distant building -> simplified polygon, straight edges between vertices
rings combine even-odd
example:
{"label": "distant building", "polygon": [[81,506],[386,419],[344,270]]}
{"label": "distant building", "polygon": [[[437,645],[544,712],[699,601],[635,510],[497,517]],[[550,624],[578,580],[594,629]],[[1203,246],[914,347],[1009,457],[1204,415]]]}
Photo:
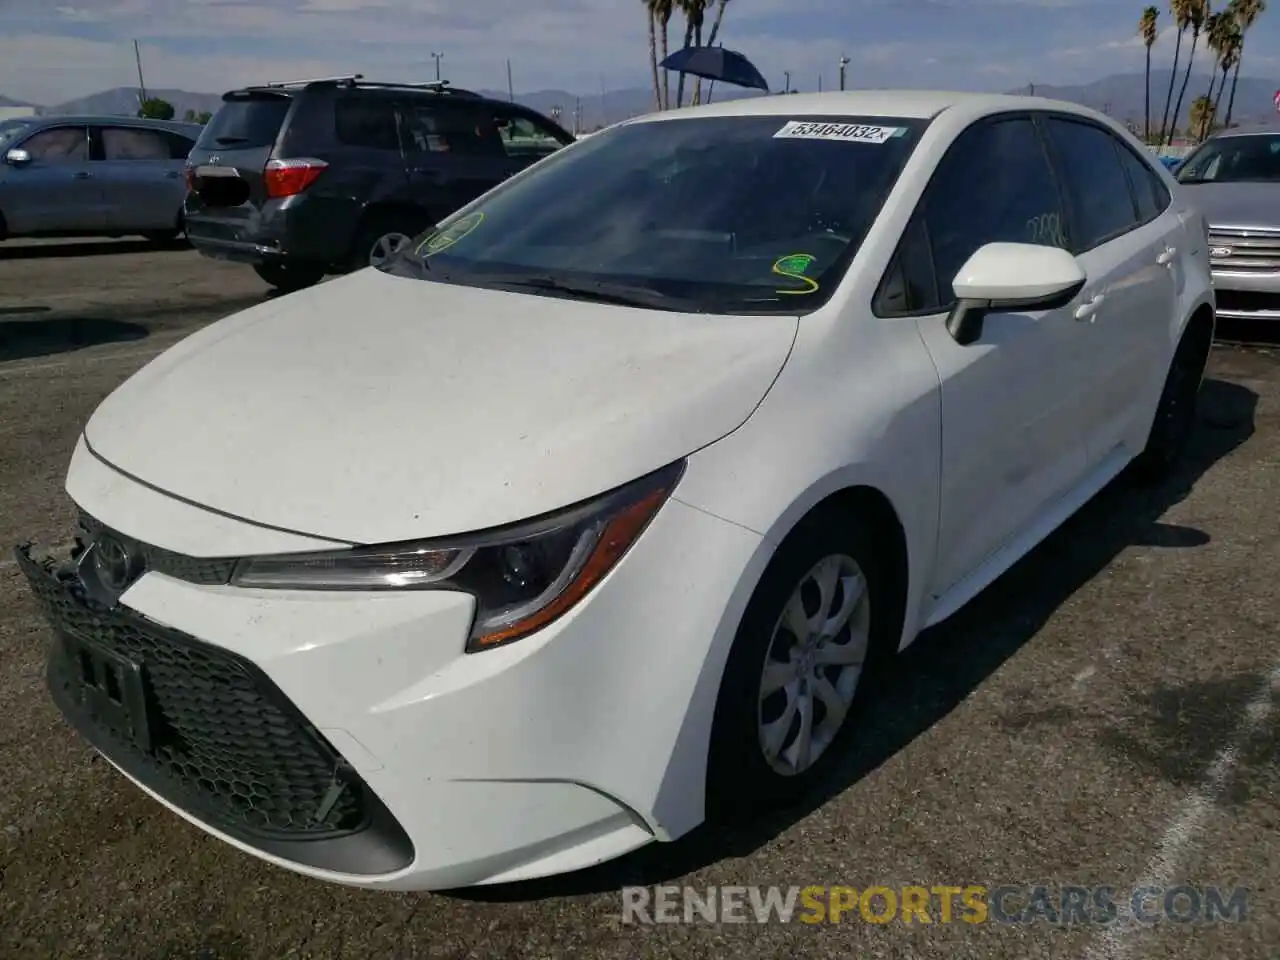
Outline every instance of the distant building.
{"label": "distant building", "polygon": [[36,108],[29,106],[0,106],[0,120],[4,120],[35,116],[36,114]]}

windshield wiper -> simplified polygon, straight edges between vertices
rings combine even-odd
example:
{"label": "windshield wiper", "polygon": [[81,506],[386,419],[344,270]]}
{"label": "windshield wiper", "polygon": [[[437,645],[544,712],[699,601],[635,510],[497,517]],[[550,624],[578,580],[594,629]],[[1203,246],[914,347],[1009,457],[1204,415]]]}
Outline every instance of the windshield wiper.
{"label": "windshield wiper", "polygon": [[492,275],[478,274],[471,278],[479,285],[493,285],[506,288],[542,291],[563,295],[568,298],[615,305],[665,309],[673,309],[666,295],[646,287],[615,284],[604,282],[580,282],[568,281],[545,275]]}

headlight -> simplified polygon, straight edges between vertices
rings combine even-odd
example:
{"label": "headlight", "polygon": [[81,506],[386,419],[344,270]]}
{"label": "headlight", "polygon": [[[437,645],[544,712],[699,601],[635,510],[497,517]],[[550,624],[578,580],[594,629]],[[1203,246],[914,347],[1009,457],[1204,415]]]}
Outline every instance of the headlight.
{"label": "headlight", "polygon": [[670,495],[684,470],[683,460],[607,494],[555,514],[511,526],[464,536],[328,552],[251,558],[239,561],[231,582],[241,587],[322,590],[403,590],[442,589],[468,592],[476,598],[476,613],[466,649],[470,653],[514,641],[549,624],[575,606],[617,563]]}

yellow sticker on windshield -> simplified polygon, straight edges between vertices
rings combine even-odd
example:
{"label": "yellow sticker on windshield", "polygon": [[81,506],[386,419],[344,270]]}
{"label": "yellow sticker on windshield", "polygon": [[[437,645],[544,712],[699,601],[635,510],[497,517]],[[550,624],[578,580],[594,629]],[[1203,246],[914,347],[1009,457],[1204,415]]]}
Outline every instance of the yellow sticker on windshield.
{"label": "yellow sticker on windshield", "polygon": [[464,238],[476,229],[483,221],[486,215],[482,212],[475,212],[458,219],[442,230],[432,234],[417,247],[416,254],[423,257],[427,257],[449,248]]}
{"label": "yellow sticker on windshield", "polygon": [[788,255],[778,259],[772,266],[773,273],[791,280],[796,280],[805,285],[803,289],[777,290],[779,295],[805,295],[815,293],[819,288],[819,283],[804,274],[817,258],[813,255],[802,253]]}

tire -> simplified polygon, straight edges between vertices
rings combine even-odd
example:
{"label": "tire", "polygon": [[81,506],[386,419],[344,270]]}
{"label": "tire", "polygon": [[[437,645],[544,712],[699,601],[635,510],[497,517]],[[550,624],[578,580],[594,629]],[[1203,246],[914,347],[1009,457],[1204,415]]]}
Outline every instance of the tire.
{"label": "tire", "polygon": [[364,223],[357,231],[348,265],[349,270],[354,271],[371,266],[376,267],[381,265],[403,245],[422,232],[422,226],[418,219],[402,214],[377,215]]}
{"label": "tire", "polygon": [[1198,394],[1212,345],[1212,329],[1195,323],[1185,331],[1170,365],[1145,448],[1133,462],[1132,475],[1142,484],[1157,484],[1168,478],[1182,456],[1195,425]]}
{"label": "tire", "polygon": [[266,283],[284,293],[294,292],[314,285],[324,278],[325,272],[324,268],[306,264],[278,263],[254,264],[254,270]]}
{"label": "tire", "polygon": [[[868,683],[876,683],[897,645],[889,571],[879,560],[871,526],[845,510],[821,509],[805,519],[779,547],[748,605],[727,661],[715,710],[708,763],[707,820],[737,819],[795,803],[825,776],[856,724]],[[813,573],[835,563],[840,585],[826,598],[828,611],[838,610],[854,598],[846,625],[817,647],[798,655],[802,673],[815,660],[848,661],[843,665],[831,662],[813,668],[826,676],[826,685],[808,679],[810,724],[820,735],[810,742],[808,766],[799,748],[805,713],[798,679],[781,689],[765,694],[766,655],[777,679],[791,676],[795,628],[788,624],[787,611],[798,595],[805,613],[818,617],[822,595]],[[781,748],[773,760],[766,755],[766,733],[780,734]],[[833,724],[832,693],[846,707],[842,719]],[[855,599],[852,590],[860,585],[863,592]]]}

